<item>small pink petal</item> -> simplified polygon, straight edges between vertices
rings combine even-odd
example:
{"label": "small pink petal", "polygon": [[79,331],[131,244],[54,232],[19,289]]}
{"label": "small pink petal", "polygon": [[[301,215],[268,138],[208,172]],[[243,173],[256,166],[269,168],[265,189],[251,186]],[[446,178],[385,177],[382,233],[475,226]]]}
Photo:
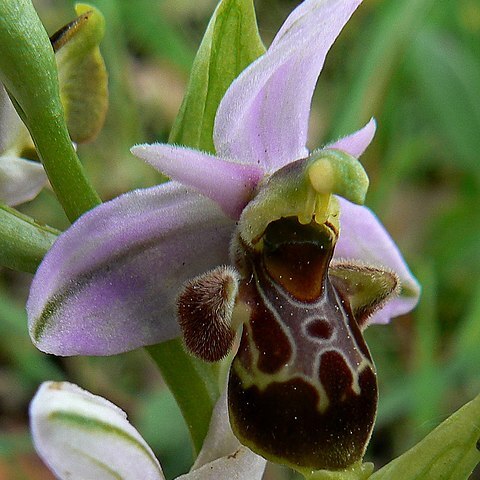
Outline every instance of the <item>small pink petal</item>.
{"label": "small pink petal", "polygon": [[356,158],[358,158],[362,155],[373,139],[376,129],[376,123],[373,117],[363,128],[330,144],[324,148],[329,148],[341,150],[351,155]]}
{"label": "small pink petal", "polygon": [[172,179],[197,190],[217,203],[227,215],[234,219],[238,219],[243,209],[251,198],[254,190],[264,173],[263,169],[255,165],[249,165],[225,160],[215,156],[192,149],[164,144],[145,145],[137,145],[131,149],[132,153],[145,161]]}

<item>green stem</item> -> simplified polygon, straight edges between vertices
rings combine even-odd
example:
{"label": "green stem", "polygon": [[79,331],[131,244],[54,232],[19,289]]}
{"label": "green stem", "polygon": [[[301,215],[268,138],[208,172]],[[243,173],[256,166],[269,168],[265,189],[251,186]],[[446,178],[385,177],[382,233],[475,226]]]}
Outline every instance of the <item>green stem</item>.
{"label": "green stem", "polygon": [[180,340],[176,339],[156,345],[145,347],[158,367],[165,382],[173,394],[181,410],[189,429],[196,454],[199,453],[208,430],[213,409],[220,394],[219,389],[219,378],[216,366],[209,365],[196,359],[186,352]]}
{"label": "green stem", "polygon": [[50,116],[46,114],[39,120],[30,124],[29,129],[38,151],[51,185],[68,218],[72,222],[85,212],[100,204],[101,200],[93,188],[85,174],[83,167],[72,145],[63,116]]}
{"label": "green stem", "polygon": [[88,180],[71,142],[67,128],[62,104],[60,98],[57,69],[53,50],[48,36],[30,0],[18,0],[14,1],[0,1],[0,43],[2,47],[0,58],[0,80],[5,86],[20,116],[30,132],[57,198],[71,221],[75,220],[83,213],[99,204],[100,199]]}
{"label": "green stem", "polygon": [[39,225],[32,219],[5,205],[0,204],[0,265],[16,270],[34,273],[45,254],[51,247],[60,232],[53,229],[51,227]]}

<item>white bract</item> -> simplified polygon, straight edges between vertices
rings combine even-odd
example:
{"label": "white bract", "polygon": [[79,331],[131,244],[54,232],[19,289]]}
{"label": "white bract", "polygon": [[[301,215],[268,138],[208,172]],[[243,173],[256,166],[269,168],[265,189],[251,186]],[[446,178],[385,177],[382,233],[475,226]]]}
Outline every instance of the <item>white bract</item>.
{"label": "white bract", "polygon": [[[138,432],[129,422],[125,412],[107,400],[82,389],[76,385],[66,382],[46,382],[41,385],[30,406],[30,421],[34,445],[39,455],[59,480],[83,480],[87,479],[104,480],[165,480],[162,469],[151,449]],[[261,480],[266,461],[239,443],[230,429],[225,394],[218,402],[214,410],[210,427],[204,446],[190,472],[177,478],[184,480],[230,479],[235,480]]]}

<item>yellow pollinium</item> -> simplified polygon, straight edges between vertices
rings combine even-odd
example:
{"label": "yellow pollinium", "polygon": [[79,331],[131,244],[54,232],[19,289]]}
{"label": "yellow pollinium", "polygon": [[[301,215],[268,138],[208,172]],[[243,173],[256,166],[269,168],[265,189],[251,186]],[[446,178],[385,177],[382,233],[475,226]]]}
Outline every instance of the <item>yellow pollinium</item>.
{"label": "yellow pollinium", "polygon": [[314,221],[320,225],[326,224],[338,231],[339,227],[339,204],[334,195],[339,195],[357,204],[363,204],[369,183],[367,175],[359,161],[341,150],[325,149],[315,151],[307,158],[292,162],[276,172],[261,186],[256,196],[245,208],[239,222],[239,229],[241,237],[247,244],[254,246],[259,242],[268,224],[281,218],[288,217],[297,217],[300,223],[308,224]]}

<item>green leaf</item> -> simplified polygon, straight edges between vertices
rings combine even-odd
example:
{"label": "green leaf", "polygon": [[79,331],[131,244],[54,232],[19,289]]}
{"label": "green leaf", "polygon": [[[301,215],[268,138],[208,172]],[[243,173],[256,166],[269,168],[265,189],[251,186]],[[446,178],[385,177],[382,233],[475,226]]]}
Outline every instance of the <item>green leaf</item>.
{"label": "green leaf", "polygon": [[357,55],[353,56],[355,63],[354,76],[344,86],[343,102],[339,106],[332,124],[334,128],[328,137],[337,138],[349,133],[364,124],[373,115],[378,116],[388,87],[398,65],[399,61],[403,60],[404,52],[415,37],[414,34],[418,29],[435,0],[391,0],[380,3],[375,12],[375,18],[372,26],[369,30],[368,37],[361,41],[358,45],[368,45],[368,50],[362,51],[357,47]]}
{"label": "green leaf", "polygon": [[50,248],[60,232],[46,226],[39,225],[32,219],[7,206],[0,204],[0,265],[16,270],[34,273],[46,253]]}
{"label": "green leaf", "polygon": [[99,44],[104,36],[105,22],[101,13],[93,7],[83,4],[77,4],[75,8],[78,17],[55,34],[51,39],[55,50],[59,78],[61,99],[64,106],[68,129],[73,142],[81,143],[93,140],[104,124],[108,103],[107,73],[103,59],[100,53]]}
{"label": "green leaf", "polygon": [[415,446],[404,454],[391,462],[371,476],[370,480],[466,480],[480,460],[480,395],[461,408]]}
{"label": "green leaf", "polygon": [[215,116],[219,104],[226,91],[234,79],[253,61],[264,53],[265,49],[259,36],[252,0],[223,0],[217,7],[210,22],[194,62],[186,94],[173,128],[169,139],[170,143],[176,143],[214,153],[214,148],[212,135]]}
{"label": "green leaf", "polygon": [[480,149],[480,98],[478,93],[480,88],[480,63],[477,57],[464,46],[453,39],[446,38],[444,34],[433,30],[425,30],[417,39],[412,50],[411,62],[413,79],[420,92],[419,99],[435,123],[436,127],[448,143],[449,150],[455,157],[446,156],[447,160],[453,164],[463,166],[480,173],[478,162],[478,153]]}

